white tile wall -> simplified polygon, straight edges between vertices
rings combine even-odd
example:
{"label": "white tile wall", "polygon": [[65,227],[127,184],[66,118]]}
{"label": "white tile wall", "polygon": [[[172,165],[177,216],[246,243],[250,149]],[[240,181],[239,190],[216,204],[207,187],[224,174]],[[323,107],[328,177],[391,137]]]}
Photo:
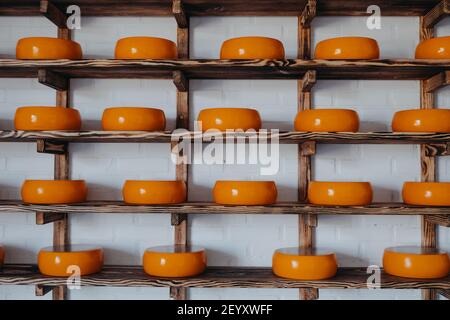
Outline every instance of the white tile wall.
{"label": "white tile wall", "polygon": [[[293,246],[297,243],[297,218],[286,216],[215,216],[193,215],[190,221],[192,243],[207,247],[210,265],[270,266],[272,252],[276,247]],[[72,144],[71,148],[72,178],[88,180],[91,200],[121,200],[121,187],[125,179],[170,179],[175,177],[174,167],[170,161],[167,144]],[[364,180],[373,182],[376,201],[399,201],[402,181],[420,179],[418,150],[417,146],[320,145],[313,163],[313,177],[318,180]],[[419,218],[415,217],[320,216],[317,232],[318,246],[336,250],[341,266],[364,266],[381,263],[382,249],[387,246],[403,244],[418,244],[420,240]],[[80,214],[71,217],[72,242],[101,244],[106,250],[106,264],[140,264],[142,251],[148,246],[171,243],[172,233],[169,218],[163,215],[110,215]],[[313,104],[317,108],[353,108],[359,112],[363,131],[388,131],[394,111],[419,107],[419,83],[414,81],[319,81],[314,90]],[[296,81],[229,80],[191,81],[192,120],[203,107],[250,107],[258,109],[267,128],[290,129],[296,112]],[[72,80],[73,104],[82,114],[84,129],[100,128],[101,113],[105,107],[132,105],[159,107],[166,112],[169,130],[174,127],[175,111],[175,89],[170,81],[156,80],[84,80]],[[284,43],[287,57],[296,58],[296,18],[215,17],[211,18],[192,18],[191,23],[191,58],[218,58],[222,40],[235,36],[260,35],[278,38]],[[345,18],[327,17],[313,20],[314,42],[334,36],[354,35],[371,36],[379,41],[383,58],[411,58],[418,40],[418,18],[382,18],[382,29],[373,31],[366,29],[364,18]],[[169,18],[83,18],[81,30],[76,32],[74,39],[81,43],[86,58],[112,58],[115,40],[125,36],[138,35],[159,36],[175,40],[175,22]],[[36,154],[34,144],[1,143],[0,148],[0,199],[18,199],[21,182],[27,178],[52,178],[52,156]],[[3,212],[0,216],[0,241],[8,248],[7,263],[34,263],[39,248],[51,243],[51,226],[34,226],[34,215]],[[11,129],[15,108],[24,105],[53,105],[54,92],[31,79],[0,79],[0,128]],[[223,178],[261,179],[256,165],[193,165],[190,175],[190,200],[212,200],[210,191],[215,180]],[[16,40],[22,37],[55,34],[55,29],[46,19],[38,17],[1,17],[0,22],[0,57],[14,57]],[[189,291],[193,299],[296,299],[298,290],[250,289],[194,289]],[[71,293],[72,299],[168,299],[168,289],[136,288],[84,288]],[[278,183],[280,200],[295,200],[297,184],[297,147],[282,145],[281,150],[280,172],[272,178]],[[411,290],[321,290],[321,299],[418,299],[421,293]],[[0,299],[34,298],[33,287],[1,286]],[[441,158],[439,162],[439,179],[450,182],[450,158]],[[440,107],[450,107],[450,88],[439,91],[438,103]],[[441,228],[439,238],[440,246],[450,250],[450,232]],[[448,35],[450,30],[449,20],[439,23],[438,35]]]}

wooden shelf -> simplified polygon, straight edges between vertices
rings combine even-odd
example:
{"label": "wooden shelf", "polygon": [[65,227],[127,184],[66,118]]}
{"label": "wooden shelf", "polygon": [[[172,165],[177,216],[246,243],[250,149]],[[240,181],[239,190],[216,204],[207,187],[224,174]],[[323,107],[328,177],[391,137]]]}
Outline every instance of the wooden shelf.
{"label": "wooden shelf", "polygon": [[84,60],[49,60],[45,61],[5,59],[0,59],[0,77],[32,78],[37,77],[39,69],[45,69],[70,78],[140,78],[172,79],[174,71],[182,71],[188,79],[301,79],[308,70],[316,70],[318,79],[363,79],[386,80],[390,79],[399,80],[425,80],[439,73],[450,69],[450,60],[415,60],[411,59],[391,60],[345,61],[307,60],[208,60],[204,59],[198,60],[118,60],[106,59]]}
{"label": "wooden shelf", "polygon": [[[159,278],[149,276],[143,272],[141,266],[129,267],[105,266],[101,273],[82,277],[81,285],[86,286],[140,287],[180,287],[203,288],[313,288],[324,289],[328,288],[349,289],[367,289],[367,276],[365,268],[341,268],[333,279],[313,281],[302,281],[279,278],[273,274],[271,268],[251,267],[210,267],[204,274],[190,278]],[[62,286],[66,285],[66,278],[42,276],[35,265],[6,265],[0,273],[0,285],[31,285]],[[396,277],[381,273],[381,288],[386,289],[437,289],[446,290],[450,289],[450,276],[440,279],[412,279]]]}
{"label": "wooden shelf", "polygon": [[[314,132],[281,132],[277,134],[256,135],[258,137],[267,137],[268,141],[277,138],[281,144],[297,144],[309,141],[314,141],[318,143],[331,144],[445,144],[450,143],[450,133],[403,133],[381,132],[334,133]],[[46,140],[55,142],[75,142],[80,143],[89,142],[118,143],[122,142],[151,143],[170,143],[172,138],[172,132],[117,131],[29,131],[7,130],[0,130],[0,142],[34,142],[38,140]],[[176,142],[178,138],[191,139],[203,139],[204,142],[212,141],[215,135],[210,133],[201,135],[200,132],[192,132],[183,133],[174,135]],[[234,133],[236,134],[227,136],[227,139],[244,139],[248,142],[249,137],[255,138],[255,134],[247,133]],[[221,136],[225,141],[225,136],[221,134]]]}
{"label": "wooden shelf", "polygon": [[266,206],[229,206],[219,205],[212,203],[198,202],[168,205],[138,205],[140,206],[129,205],[119,201],[92,201],[84,203],[67,205],[33,205],[25,204],[21,201],[4,200],[0,200],[0,212],[31,212],[54,213],[69,213],[73,214],[86,213],[119,213],[154,214],[304,214],[308,213],[312,214],[331,215],[428,215],[450,215],[450,207],[436,207],[414,206],[406,205],[402,203],[377,203],[367,206],[318,206],[293,202],[278,203],[274,205]]}
{"label": "wooden shelf", "polygon": [[[283,0],[279,1],[267,0],[255,0],[247,2],[240,0],[183,0],[186,14],[192,16],[233,16],[237,15],[250,16],[295,16],[300,15],[307,1],[303,0]],[[172,16],[172,0],[141,0],[137,1],[113,0],[54,0],[52,1],[62,9],[72,4],[80,5],[83,16]],[[423,15],[435,6],[440,0],[377,0],[376,4],[380,6],[382,14],[388,16],[416,16]],[[320,0],[317,5],[317,15],[356,16],[367,15],[366,10],[368,6],[375,3],[371,0]],[[39,15],[39,0],[5,0],[0,5],[0,15],[24,16],[29,15]]]}

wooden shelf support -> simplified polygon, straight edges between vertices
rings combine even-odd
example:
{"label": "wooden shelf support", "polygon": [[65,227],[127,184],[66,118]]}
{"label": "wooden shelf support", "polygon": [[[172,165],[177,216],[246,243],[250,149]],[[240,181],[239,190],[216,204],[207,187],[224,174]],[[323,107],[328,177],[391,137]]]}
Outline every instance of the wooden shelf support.
{"label": "wooden shelf support", "polygon": [[37,152],[39,153],[56,154],[54,155],[59,154],[61,155],[66,153],[68,149],[68,145],[67,142],[53,141],[45,139],[37,139],[36,142],[37,148]]}
{"label": "wooden shelf support", "polygon": [[35,288],[35,295],[38,296],[44,296],[49,293],[52,292],[55,287],[46,285],[36,285]]}
{"label": "wooden shelf support", "polygon": [[174,16],[178,26],[178,28],[188,28],[189,24],[189,19],[184,8],[184,6],[181,0],[173,0],[172,5],[172,12]]}
{"label": "wooden shelf support", "polygon": [[445,298],[450,300],[450,289],[439,289],[438,292],[438,294]]}
{"label": "wooden shelf support", "polygon": [[427,216],[424,218],[427,222],[432,224],[441,226],[446,227],[450,227],[450,216],[448,215],[435,215],[431,216]]}
{"label": "wooden shelf support", "polygon": [[438,4],[423,17],[423,24],[425,28],[433,28],[437,23],[450,14],[450,11],[449,0],[441,0]]}
{"label": "wooden shelf support", "polygon": [[51,212],[36,212],[36,224],[39,225],[44,225],[50,223],[52,223],[58,221],[64,221],[65,217],[65,214],[63,213]]}
{"label": "wooden shelf support", "polygon": [[62,11],[54,4],[50,1],[45,0],[41,0],[40,3],[40,12],[45,16],[59,28],[67,29],[67,15]]}
{"label": "wooden shelf support", "polygon": [[446,156],[450,155],[450,142],[446,143],[438,144],[425,144],[423,148],[424,148],[424,152],[426,157],[445,156]]}
{"label": "wooden shelf support", "polygon": [[182,223],[187,219],[187,214],[172,213],[171,216],[171,225],[174,226],[178,226]]}
{"label": "wooden shelf support", "polygon": [[316,0],[308,0],[302,13],[298,18],[298,43],[299,49],[298,54],[298,58],[306,60],[311,59],[312,56],[311,51],[311,23],[317,13],[317,9]]}
{"label": "wooden shelf support", "polygon": [[426,80],[424,80],[424,89],[426,93],[430,93],[450,84],[450,71],[443,71],[430,78]]}
{"label": "wooden shelf support", "polygon": [[68,89],[69,83],[69,79],[62,75],[51,71],[46,69],[39,69],[38,72],[38,81],[42,84],[57,90],[64,91]]}
{"label": "wooden shelf support", "polygon": [[185,92],[189,90],[188,80],[187,79],[185,75],[182,71],[174,71],[173,74],[173,82],[179,92]]}

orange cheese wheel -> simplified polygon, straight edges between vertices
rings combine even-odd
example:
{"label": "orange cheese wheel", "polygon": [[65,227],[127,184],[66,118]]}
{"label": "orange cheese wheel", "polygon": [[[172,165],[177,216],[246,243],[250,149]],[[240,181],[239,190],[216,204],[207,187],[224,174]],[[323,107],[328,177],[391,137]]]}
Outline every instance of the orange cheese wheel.
{"label": "orange cheese wheel", "polygon": [[78,43],[71,40],[67,40],[63,39],[46,37],[31,37],[27,38],[23,38],[18,41],[16,48],[16,58],[19,59],[43,60],[64,59],[71,59],[73,60],[82,59],[82,51],[81,47]]}
{"label": "orange cheese wheel", "polygon": [[23,183],[21,192],[22,196],[22,200],[26,203],[35,204],[65,204],[85,202],[87,197],[87,188],[85,182],[82,180],[27,180]]}
{"label": "orange cheese wheel", "polygon": [[227,40],[222,44],[220,55],[220,59],[285,59],[285,53],[283,45],[279,40],[271,38],[253,36],[255,37],[240,37]]}
{"label": "orange cheese wheel", "polygon": [[87,245],[68,245],[66,246],[54,246],[41,249],[38,255],[38,264],[39,270],[43,275],[59,277],[67,277],[79,271],[79,276],[87,275],[100,272],[103,265],[103,249],[101,248]]}
{"label": "orange cheese wheel", "polygon": [[187,194],[186,191],[186,186],[184,181],[151,181],[131,180],[127,180],[124,185],[123,190],[123,194],[124,202],[131,204],[173,204],[185,202]]}
{"label": "orange cheese wheel", "polygon": [[448,253],[439,249],[433,248],[410,246],[400,246],[385,249],[383,259],[383,266],[386,273],[396,276],[409,278],[430,279],[446,277],[450,271],[450,262]]}
{"label": "orange cheese wheel", "polygon": [[251,129],[257,130],[261,129],[261,119],[257,110],[245,108],[210,108],[201,110],[198,117],[198,121],[201,122],[201,127],[203,132],[212,129],[223,131],[230,130],[241,130],[245,131]]}
{"label": "orange cheese wheel", "polygon": [[215,202],[219,204],[230,205],[266,205],[275,204],[277,197],[277,190],[275,182],[271,181],[216,181],[213,191],[213,197]]}
{"label": "orange cheese wheel", "polygon": [[339,37],[321,41],[316,45],[315,54],[315,59],[334,60],[356,60],[379,59],[380,55],[380,52],[377,41],[373,39],[364,37]]}
{"label": "orange cheese wheel", "polygon": [[395,113],[392,122],[392,130],[395,132],[433,132],[446,133],[450,132],[450,109],[418,109],[416,110],[404,110]]}
{"label": "orange cheese wheel", "polygon": [[3,265],[5,260],[5,252],[4,247],[0,246],[0,269]]}
{"label": "orange cheese wheel", "polygon": [[151,276],[164,277],[188,277],[197,275],[203,272],[206,269],[207,261],[205,249],[197,247],[180,245],[172,245],[170,246],[162,246],[149,248],[144,252],[143,259],[143,263],[144,271]]}
{"label": "orange cheese wheel", "polygon": [[335,253],[316,250],[309,250],[296,247],[288,248],[277,249],[273,255],[272,264],[272,269],[275,275],[280,277],[298,280],[319,280],[331,278],[337,273],[337,259]]}
{"label": "orange cheese wheel", "polygon": [[403,200],[406,204],[416,205],[433,206],[450,206],[450,182],[405,182],[403,186],[402,194]]}
{"label": "orange cheese wheel", "polygon": [[141,36],[143,37],[129,37],[118,40],[115,49],[115,59],[177,59],[177,51],[176,44],[169,40],[161,38]]}
{"label": "orange cheese wheel", "polygon": [[305,110],[298,113],[295,120],[295,131],[318,132],[357,132],[359,129],[359,117],[356,111],[344,109],[317,109],[313,110]]}
{"label": "orange cheese wheel", "polygon": [[14,122],[16,130],[29,130],[42,131],[49,130],[47,131],[56,130],[73,130],[78,131],[81,127],[81,119],[79,111],[74,109],[61,107],[21,107],[16,110]]}
{"label": "orange cheese wheel", "polygon": [[373,193],[370,182],[323,182],[313,181],[309,183],[308,194],[308,199],[311,204],[320,205],[347,206],[358,206],[369,205],[372,201]]}
{"label": "orange cheese wheel", "polygon": [[153,108],[129,107],[116,107],[114,108],[108,108],[104,110],[102,118],[102,126],[103,130],[112,131],[164,131],[166,124],[165,114],[162,110]]}
{"label": "orange cheese wheel", "polygon": [[417,46],[415,54],[415,59],[450,59],[450,35],[445,37],[438,37],[426,40],[422,42]]}

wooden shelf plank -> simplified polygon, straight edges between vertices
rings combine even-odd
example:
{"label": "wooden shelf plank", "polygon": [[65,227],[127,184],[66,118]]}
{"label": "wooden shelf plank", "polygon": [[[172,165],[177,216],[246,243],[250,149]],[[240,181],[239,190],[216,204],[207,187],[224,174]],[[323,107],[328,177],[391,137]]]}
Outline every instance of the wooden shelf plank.
{"label": "wooden shelf plank", "polygon": [[203,202],[186,203],[169,205],[128,205],[119,201],[92,201],[78,204],[62,205],[33,205],[25,204],[21,201],[9,200],[0,200],[0,212],[22,212],[26,213],[35,212],[56,214],[57,213],[69,213],[73,214],[84,213],[122,213],[145,214],[171,214],[175,213],[180,214],[299,214],[308,213],[326,215],[425,215],[429,216],[450,215],[450,207],[435,207],[413,206],[407,205],[400,203],[377,203],[367,206],[318,206],[294,202],[286,202],[268,206],[227,206]]}
{"label": "wooden shelf plank", "polygon": [[[359,132],[355,133],[343,132],[338,133],[316,132],[288,132],[270,133],[266,134],[242,133],[236,133],[232,135],[227,135],[226,139],[234,139],[237,141],[248,142],[249,138],[259,138],[266,137],[269,142],[273,139],[277,139],[281,144],[296,144],[308,141],[314,141],[318,143],[329,144],[440,144],[446,144],[450,142],[450,133],[403,133],[381,132]],[[34,142],[40,140],[47,140],[52,142],[53,144],[66,142],[87,143],[91,142],[106,143],[134,142],[149,143],[169,143],[173,140],[171,132],[117,131],[31,131],[9,130],[0,130],[0,142]],[[205,142],[209,142],[214,138],[218,138],[225,139],[225,134],[219,136],[213,133],[208,133],[202,134],[199,132],[186,131],[185,133],[178,133],[174,135],[175,142],[181,139],[191,139],[192,142],[196,139],[201,139]]]}
{"label": "wooden shelf plank", "polygon": [[[81,286],[145,287],[171,287],[212,288],[312,288],[366,289],[367,274],[365,268],[340,268],[336,276],[328,280],[310,281],[302,281],[279,278],[273,274],[271,268],[263,267],[209,267],[204,274],[189,278],[159,278],[146,275],[139,266],[129,267],[105,266],[101,273],[82,277]],[[66,278],[42,276],[35,265],[5,265],[0,274],[0,285],[40,285],[53,286],[66,285]],[[428,288],[446,290],[450,288],[450,276],[440,279],[412,279],[396,277],[381,273],[381,289],[421,289]]]}
{"label": "wooden shelf plank", "polygon": [[81,60],[28,60],[0,59],[0,77],[27,78],[37,77],[39,69],[44,69],[68,78],[140,78],[173,79],[173,71],[181,71],[187,78],[194,79],[302,79],[306,72],[312,70],[316,71],[318,79],[335,79],[414,80],[425,80],[450,69],[450,60],[416,60],[412,59],[390,60],[338,61],[316,60],[300,60],[296,59],[284,60],[211,60],[204,59],[194,60],[123,60],[103,59]]}
{"label": "wooden shelf plank", "polygon": [[[240,0],[183,0],[188,15],[195,16],[230,16],[239,15],[250,16],[254,15],[261,16],[298,16],[308,0],[283,0],[279,1],[267,0],[255,0],[247,2]],[[84,16],[170,16],[172,12],[171,8],[172,0],[141,0],[137,1],[115,0],[52,0],[55,4],[62,9],[73,3],[80,6]],[[425,14],[438,4],[439,0],[377,0],[376,4],[380,6],[382,14],[388,16],[417,16]],[[345,16],[356,16],[367,15],[366,10],[368,6],[374,4],[372,0],[320,0],[318,4],[318,15]],[[39,0],[4,0],[0,6],[0,15],[39,15]]]}

